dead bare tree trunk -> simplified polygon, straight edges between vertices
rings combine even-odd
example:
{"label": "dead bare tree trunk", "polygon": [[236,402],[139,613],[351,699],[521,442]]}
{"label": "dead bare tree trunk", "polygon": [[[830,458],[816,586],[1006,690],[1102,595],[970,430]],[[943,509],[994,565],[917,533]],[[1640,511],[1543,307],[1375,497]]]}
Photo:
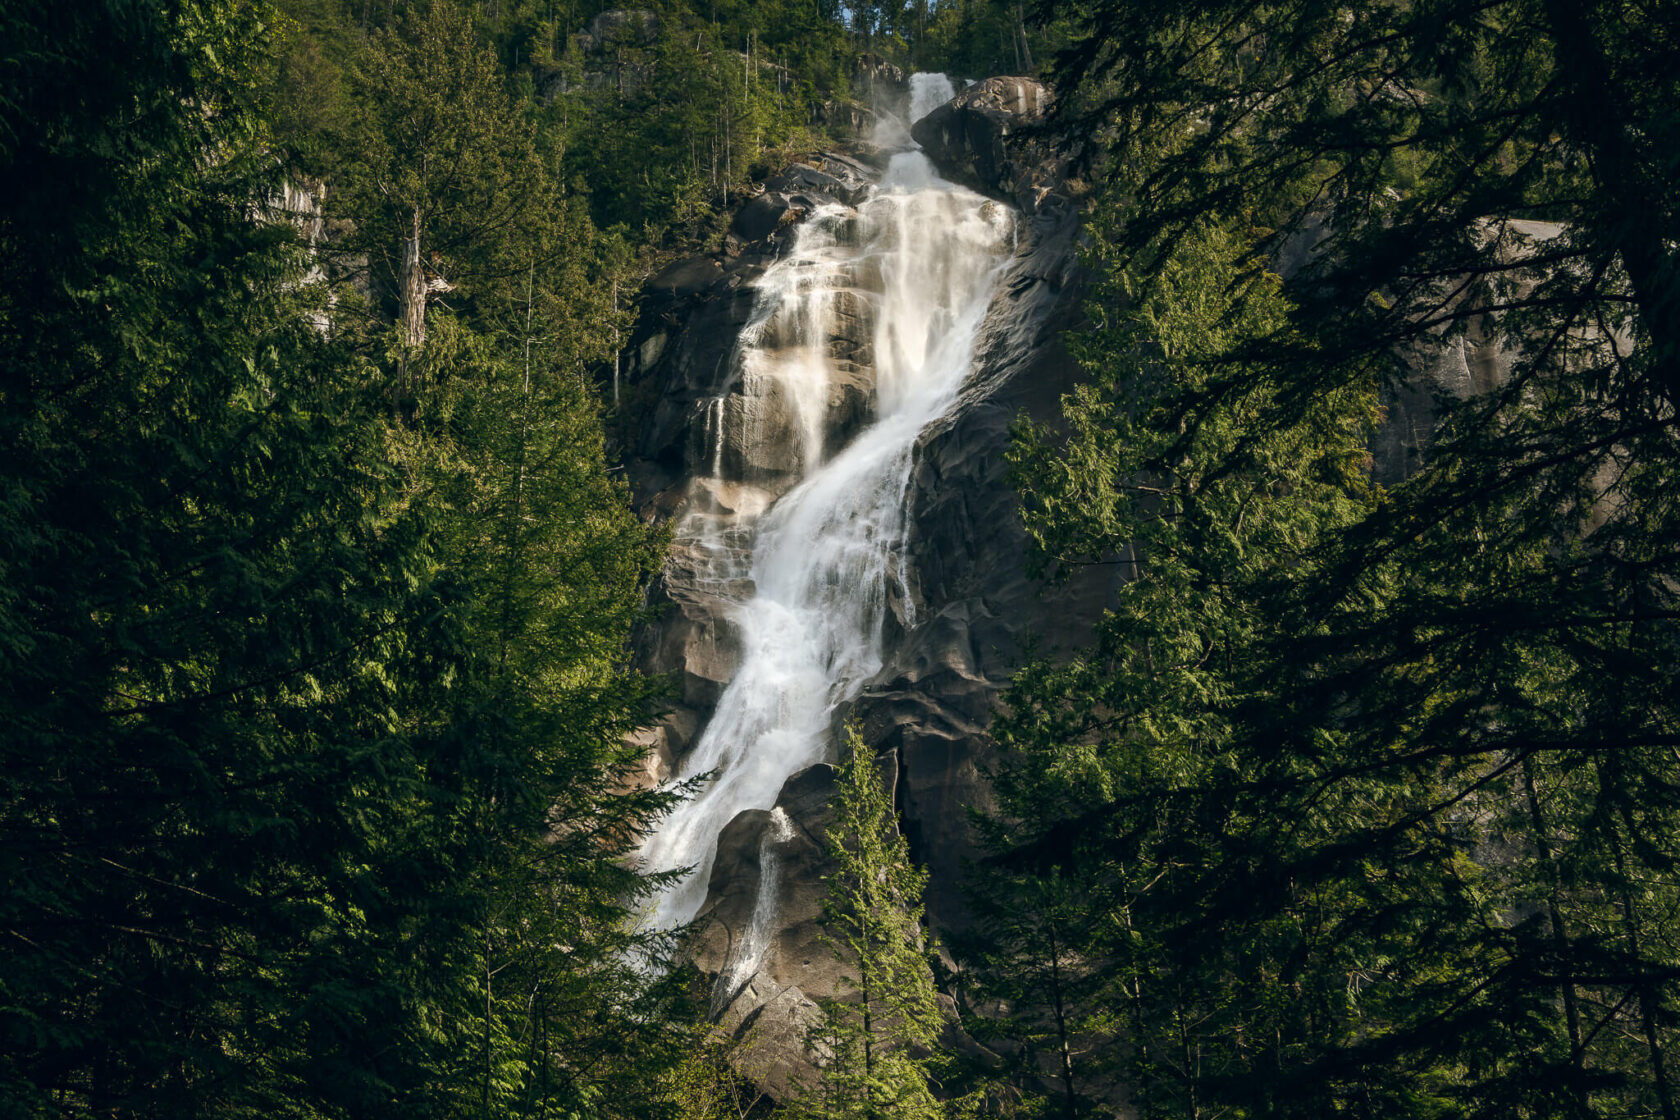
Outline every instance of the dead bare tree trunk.
{"label": "dead bare tree trunk", "polygon": [[403,353],[399,366],[397,393],[405,395],[409,387],[410,363],[425,342],[426,333],[425,314],[428,286],[421,263],[420,252],[420,212],[416,206],[412,218],[411,236],[404,241],[401,267],[399,279],[400,297],[399,320]]}
{"label": "dead bare tree trunk", "polygon": [[403,343],[408,349],[419,349],[424,343],[426,335],[425,312],[427,285],[420,259],[419,217],[416,212],[412,236],[404,241],[401,281],[401,319]]}

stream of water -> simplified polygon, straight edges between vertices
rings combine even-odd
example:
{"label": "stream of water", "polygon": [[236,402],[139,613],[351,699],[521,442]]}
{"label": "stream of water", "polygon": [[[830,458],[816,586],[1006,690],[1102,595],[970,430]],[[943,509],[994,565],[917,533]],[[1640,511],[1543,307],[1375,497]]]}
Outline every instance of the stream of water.
{"label": "stream of water", "polygon": [[[749,520],[699,517],[689,525],[719,587],[740,587],[732,613],[743,644],[741,662],[677,778],[715,771],[716,778],[670,814],[640,852],[647,871],[693,866],[694,872],[654,901],[646,920],[660,928],[693,920],[703,904],[720,831],[744,809],[771,809],[786,779],[814,763],[834,759],[830,728],[837,708],[851,700],[883,665],[885,621],[895,597],[909,611],[900,555],[907,530],[907,494],[917,436],[952,406],[970,370],[977,336],[1012,237],[1013,214],[1004,206],[942,180],[922,153],[911,148],[894,154],[880,182],[857,208],[823,206],[804,218],[789,254],[768,269],[758,284],[754,314],[738,345],[737,368],[749,389],[773,390],[793,414],[801,482]],[[840,448],[826,447],[825,426],[833,387],[845,379],[873,386],[873,420]],[[752,924],[728,974],[745,978],[756,968],[774,921],[776,876],[764,873]],[[836,317],[862,307],[873,324],[869,363],[832,356]],[[950,82],[937,74],[912,78],[910,124],[952,95]],[[785,815],[765,834],[766,847],[788,837]],[[710,437],[721,447],[722,406]],[[712,455],[711,470],[722,472],[722,455]]]}

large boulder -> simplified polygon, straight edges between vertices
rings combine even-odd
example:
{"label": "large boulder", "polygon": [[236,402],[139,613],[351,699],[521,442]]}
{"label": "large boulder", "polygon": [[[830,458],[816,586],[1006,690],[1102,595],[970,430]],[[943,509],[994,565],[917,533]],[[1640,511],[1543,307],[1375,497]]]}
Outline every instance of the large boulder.
{"label": "large boulder", "polygon": [[773,811],[753,810],[741,813],[723,830],[711,875],[707,905],[697,919],[691,958],[698,968],[716,977],[711,1007],[721,1026],[744,1043],[739,1064],[767,1092],[779,1098],[799,1083],[812,1081],[815,1073],[805,1041],[808,1028],[821,1020],[817,1000],[847,994],[846,971],[822,935],[823,876],[831,870],[824,846],[835,779],[834,767],[818,764],[788,779]]}
{"label": "large boulder", "polygon": [[[772,811],[747,810],[724,827],[711,875],[706,907],[697,918],[690,955],[696,966],[716,977],[711,1008],[720,1025],[743,1043],[737,1067],[777,1100],[815,1080],[816,1072],[806,1040],[809,1028],[821,1021],[820,1000],[853,998],[852,968],[839,960],[822,927],[825,878],[834,868],[825,851],[837,774],[834,766],[819,763],[788,778]],[[902,800],[901,769],[896,751],[879,755],[883,785],[890,799]]]}
{"label": "large boulder", "polygon": [[1044,83],[1030,77],[993,77],[972,85],[913,124],[911,134],[944,176],[980,191],[1013,202],[1028,215],[1067,206],[1066,164],[1063,152],[1051,142],[1043,127],[1054,94]]}

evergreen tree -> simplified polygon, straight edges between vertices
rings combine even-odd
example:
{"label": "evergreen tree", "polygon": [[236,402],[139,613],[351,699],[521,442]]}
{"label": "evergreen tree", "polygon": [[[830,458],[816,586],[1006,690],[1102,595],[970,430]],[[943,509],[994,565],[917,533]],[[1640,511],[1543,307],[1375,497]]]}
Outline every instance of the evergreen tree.
{"label": "evergreen tree", "polygon": [[[5,76],[0,318],[0,476],[4,481],[0,816],[0,1107],[9,1115],[133,1117],[641,1114],[666,1108],[657,1086],[688,1037],[683,980],[654,981],[627,966],[627,910],[647,887],[622,862],[665,799],[626,791],[633,760],[619,744],[647,709],[649,686],[621,672],[623,642],[659,547],[606,472],[598,413],[583,384],[613,337],[588,252],[554,267],[556,240],[594,237],[577,205],[508,215],[510,225],[458,250],[474,289],[455,309],[433,309],[425,380],[393,418],[383,339],[369,339],[311,275],[317,263],[273,200],[283,187],[257,106],[271,83],[260,6],[184,3],[165,5],[64,5],[3,15],[21,71]],[[460,189],[511,207],[531,202],[493,175]]]}
{"label": "evergreen tree", "polygon": [[[525,270],[536,243],[544,238],[555,206],[554,175],[538,151],[529,114],[509,96],[497,59],[479,39],[465,6],[440,0],[405,18],[397,27],[376,33],[358,60],[359,111],[348,137],[340,208],[355,221],[355,241],[372,265],[371,281],[393,306],[399,369],[398,397],[415,392],[413,365],[427,339],[427,307],[444,291],[458,291],[457,300],[482,299]],[[548,244],[542,264],[558,248]]]}
{"label": "evergreen tree", "polygon": [[407,812],[418,777],[409,741],[391,731],[404,700],[387,667],[402,659],[435,654],[424,520],[393,502],[365,367],[309,326],[321,293],[296,283],[305,267],[287,226],[253,219],[254,204],[278,189],[248,109],[260,32],[256,7],[68,5],[6,16],[25,72],[7,75],[4,294],[5,657],[3,988],[6,1109],[18,1115],[174,1116],[309,1113],[311,1100],[366,1094],[379,1073],[328,1089],[315,1078],[331,1024],[363,1015],[387,1019],[394,1043],[413,1025],[402,977],[361,969],[375,949],[366,924],[390,884],[387,837]]}
{"label": "evergreen tree", "polygon": [[[1096,1094],[1112,1083],[1116,1071],[1107,1055],[1119,1012],[1109,1004],[1104,970],[1096,965],[1102,941],[1095,924],[1103,908],[1091,895],[1104,887],[1087,873],[1098,861],[1080,859],[1076,865],[1017,868],[1000,861],[970,869],[965,894],[973,926],[950,938],[968,1002],[980,1009],[964,1025],[977,1041],[991,1044],[1012,1058],[1004,1075],[1027,1093],[1028,1114],[1074,1118],[1090,1114]],[[1017,845],[1003,821],[987,820],[988,846],[1004,858]]]}
{"label": "evergreen tree", "polygon": [[[1234,801],[1231,787],[1250,776],[1234,753],[1234,726],[1245,709],[1270,704],[1280,667],[1269,659],[1270,609],[1315,543],[1362,509],[1363,437],[1374,415],[1372,396],[1358,386],[1320,399],[1301,423],[1281,422],[1278,384],[1261,368],[1219,362],[1230,344],[1279,322],[1286,307],[1273,277],[1240,275],[1243,239],[1209,224],[1185,238],[1166,269],[1127,295],[1118,278],[1095,309],[1110,329],[1083,342],[1096,381],[1067,402],[1069,435],[1024,429],[1014,452],[1041,567],[1053,572],[1084,563],[1119,564],[1126,577],[1091,649],[1062,664],[1040,663],[1019,675],[993,731],[1003,752],[994,780],[1000,810],[986,830],[997,856],[980,889],[1019,899],[1035,889],[1053,904],[1042,918],[1011,906],[983,924],[977,980],[982,992],[1011,984],[1020,946],[1068,980],[1039,988],[997,1025],[1030,1046],[1053,1043],[1064,1111],[1078,1108],[1071,1044],[1083,1034],[1096,1068],[1119,1068],[1145,1115],[1176,1115],[1210,1107],[1210,1082],[1224,1077],[1256,1043],[1308,1045],[1294,1017],[1304,1005],[1256,998],[1254,975],[1235,949],[1247,938],[1275,941],[1292,927],[1304,931],[1302,913],[1253,920],[1212,905],[1206,873],[1229,851],[1239,852],[1246,871],[1291,859],[1264,807]],[[1065,947],[1051,956],[1040,926],[1052,919]],[[1309,959],[1327,986],[1341,961]],[[1327,1020],[1352,1011],[1333,1000],[1317,1011]]]}
{"label": "evergreen tree", "polygon": [[[1001,731],[1039,805],[1068,790],[1071,813],[1024,838],[1029,850],[1056,861],[1101,856],[1124,888],[1102,915],[1125,934],[1115,974],[1144,993],[1124,1043],[1148,1111],[1312,1115],[1670,1115],[1674,950],[1645,939],[1674,897],[1671,813],[1680,779],[1671,754],[1675,502],[1653,484],[1672,470],[1673,306],[1675,197],[1659,167],[1680,98],[1673,78],[1646,80],[1677,35],[1668,9],[1512,3],[1488,5],[1176,5],[1165,23],[1124,2],[1056,5],[1085,23],[1064,63],[1064,113],[1110,138],[1107,254],[1133,303],[1108,305],[1105,325],[1143,320],[1146,368],[1069,406],[1074,436],[1063,451],[1022,453],[1029,512],[1047,559],[1124,564],[1131,577],[1091,656],[1024,675]],[[1511,375],[1453,403],[1404,478],[1365,491],[1357,478],[1358,433],[1405,352],[1465,339],[1507,338]],[[1265,282],[1265,266],[1312,246],[1269,319],[1172,343],[1151,324],[1151,299],[1177,309]],[[1226,279],[1173,292],[1173,274],[1211,225],[1239,237]],[[1140,353],[1132,333],[1104,329],[1092,341],[1104,363]],[[1558,235],[1531,241],[1513,218],[1563,219]]]}
{"label": "evergreen tree", "polygon": [[820,1067],[820,1080],[797,1105],[801,1113],[832,1120],[937,1117],[942,1111],[930,1088],[928,1054],[937,1041],[940,1018],[920,924],[926,873],[912,864],[876,760],[854,730],[847,731],[848,757],[842,764],[824,844],[835,868],[825,879],[824,922],[826,937],[842,961],[856,972],[849,980],[854,996],[825,1000],[822,1021],[808,1041]]}

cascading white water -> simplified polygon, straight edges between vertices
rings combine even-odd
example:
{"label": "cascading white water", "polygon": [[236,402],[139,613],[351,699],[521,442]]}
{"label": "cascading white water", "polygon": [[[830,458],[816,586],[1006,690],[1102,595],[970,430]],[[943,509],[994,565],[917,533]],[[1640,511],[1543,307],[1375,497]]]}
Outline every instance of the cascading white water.
{"label": "cascading white water", "polygon": [[728,966],[720,976],[714,994],[714,1012],[722,1010],[744,982],[751,979],[758,968],[769,945],[780,892],[781,876],[780,846],[793,838],[793,823],[782,808],[773,809],[760,841],[759,856],[759,879],[753,912],[741,940]]}
{"label": "cascading white water", "polygon": [[939,73],[915,73],[909,79],[910,95],[908,114],[908,124],[913,125],[937,107],[952,99],[956,95],[953,83],[947,75]]}
{"label": "cascading white water", "polygon": [[902,118],[885,105],[878,104],[874,107],[876,122],[872,132],[873,143],[885,148],[909,148],[915,146],[909,131],[912,126],[934,109],[948,101],[956,94],[951,78],[941,73],[915,73],[909,78],[909,95],[905,114]]}
{"label": "cascading white water", "polygon": [[[696,870],[657,899],[646,919],[656,928],[686,924],[703,904],[720,831],[740,811],[771,808],[789,776],[828,757],[831,717],[882,667],[884,625],[906,530],[906,494],[916,436],[953,404],[969,370],[977,336],[1005,253],[1012,243],[1013,219],[1006,208],[940,179],[920,151],[894,154],[884,177],[855,213],[838,205],[822,207],[806,218],[789,256],[769,269],[760,282],[755,314],[740,343],[738,367],[746,387],[780,400],[793,417],[803,480],[760,515],[695,513],[679,529],[713,586],[750,589],[732,610],[742,641],[742,661],[677,779],[715,770],[715,780],[674,810],[640,851],[644,869],[656,871],[692,865]],[[840,450],[823,446],[830,388],[840,377],[866,375],[829,355],[834,318],[843,302],[863,298],[872,306],[875,421]],[[916,75],[912,80],[912,113],[924,113],[950,96],[950,82],[941,75]],[[732,962],[727,976],[743,981],[756,968],[764,945]],[[759,899],[766,939],[776,900],[763,895]],[[745,525],[753,532],[749,561],[736,543]]]}

